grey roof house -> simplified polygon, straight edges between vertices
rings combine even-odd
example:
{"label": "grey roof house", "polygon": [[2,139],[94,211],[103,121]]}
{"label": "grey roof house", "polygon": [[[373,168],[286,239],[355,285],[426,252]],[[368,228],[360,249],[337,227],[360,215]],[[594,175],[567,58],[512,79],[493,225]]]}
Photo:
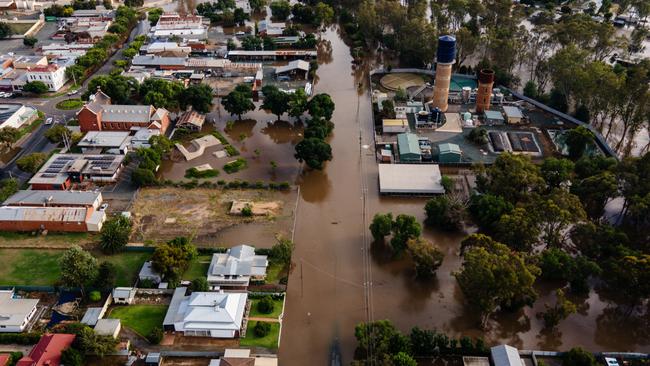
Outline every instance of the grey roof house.
{"label": "grey roof house", "polygon": [[0,290],[0,332],[21,332],[25,330],[30,322],[34,317],[37,311],[38,299],[31,299],[15,298],[13,290]]}
{"label": "grey roof house", "polygon": [[256,255],[253,247],[246,245],[240,245],[227,250],[227,253],[217,253],[213,255],[207,274],[207,280],[210,285],[214,287],[247,287],[251,279],[257,280],[261,280],[265,278],[268,265],[268,260],[266,255]]}

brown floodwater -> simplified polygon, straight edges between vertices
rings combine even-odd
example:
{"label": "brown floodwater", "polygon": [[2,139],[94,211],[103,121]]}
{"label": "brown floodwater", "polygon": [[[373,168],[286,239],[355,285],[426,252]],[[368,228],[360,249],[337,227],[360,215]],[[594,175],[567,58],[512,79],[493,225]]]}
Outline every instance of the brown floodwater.
{"label": "brown floodwater", "polygon": [[[422,223],[425,199],[379,197],[377,169],[374,157],[370,98],[367,90],[359,88],[359,83],[366,84],[367,75],[364,68],[354,66],[348,49],[335,30],[330,29],[324,35],[330,52],[318,71],[317,92],[328,92],[337,104],[333,119],[336,126],[331,141],[334,157],[322,172],[303,170],[295,181],[300,187],[295,236],[294,269],[290,275],[280,351],[281,365],[325,365],[328,361],[332,344],[338,340],[345,365],[351,361],[355,346],[354,325],[368,319],[364,297],[364,280],[370,274],[371,320],[389,319],[405,332],[414,326],[439,329],[453,336],[483,336],[489,344],[506,343],[525,349],[553,350],[581,346],[594,351],[649,351],[648,319],[621,316],[614,305],[593,290],[584,298],[574,299],[580,306],[580,311],[562,322],[556,332],[544,332],[542,322],[534,315],[543,310],[545,303],[554,304],[554,287],[547,285],[538,287],[539,299],[534,306],[513,314],[500,314],[494,317],[486,331],[478,329],[476,314],[464,306],[464,297],[451,274],[460,267],[459,244],[463,236],[424,229],[424,236],[439,246],[446,256],[436,278],[427,282],[415,281],[409,260],[387,257],[381,246],[364,244],[364,234],[372,216],[380,211],[415,215]],[[370,269],[364,272],[364,248],[368,248]]]}

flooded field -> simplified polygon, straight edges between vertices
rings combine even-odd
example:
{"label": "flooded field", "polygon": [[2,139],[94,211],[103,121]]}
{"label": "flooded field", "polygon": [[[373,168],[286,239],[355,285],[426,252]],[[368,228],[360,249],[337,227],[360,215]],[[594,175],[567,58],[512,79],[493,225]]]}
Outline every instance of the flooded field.
{"label": "flooded field", "polygon": [[[266,190],[225,190],[201,188],[189,190],[178,188],[149,188],[140,190],[132,209],[134,221],[133,241],[139,241],[143,238],[156,242],[173,239],[178,236],[193,236],[193,242],[200,246],[224,247],[245,244],[268,248],[274,244],[276,236],[290,237],[295,206],[296,191],[285,192]],[[257,203],[273,203],[276,208],[267,216],[244,217],[228,214],[233,200],[245,200]]]}
{"label": "flooded field", "polygon": [[[322,172],[306,171],[299,174],[300,198],[297,211],[295,266],[290,276],[280,358],[283,365],[326,364],[332,344],[338,340],[343,354],[343,364],[350,363],[355,346],[354,325],[368,319],[390,319],[406,333],[414,326],[433,328],[445,331],[451,336],[483,336],[489,344],[505,342],[521,348],[553,350],[581,346],[594,351],[629,351],[650,349],[647,327],[648,319],[623,318],[603,296],[592,290],[588,297],[576,300],[580,305],[580,312],[562,322],[557,332],[549,334],[542,331],[542,321],[536,318],[535,314],[554,301],[552,287],[542,286],[538,287],[539,299],[533,307],[515,314],[497,315],[485,332],[478,328],[476,316],[463,305],[464,297],[451,273],[460,267],[459,245],[462,235],[425,230],[424,236],[438,245],[446,255],[436,279],[426,283],[415,281],[409,262],[385,257],[383,249],[371,245],[369,262],[364,256],[365,241],[363,236],[373,215],[378,212],[407,213],[424,220],[424,199],[387,198],[378,196],[377,168],[374,160],[371,110],[369,94],[358,86],[367,79],[362,70],[354,69],[349,51],[335,30],[330,30],[324,36],[330,43],[332,51],[328,62],[319,68],[317,90],[331,94],[337,106],[333,119],[336,126],[331,142],[334,158]],[[364,282],[370,282],[370,306],[366,307]]]}

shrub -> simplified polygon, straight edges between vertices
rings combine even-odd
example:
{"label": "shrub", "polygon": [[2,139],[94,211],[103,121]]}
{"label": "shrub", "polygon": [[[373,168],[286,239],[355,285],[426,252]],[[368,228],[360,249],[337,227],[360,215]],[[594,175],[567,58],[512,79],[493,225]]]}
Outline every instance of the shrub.
{"label": "shrub", "polygon": [[197,178],[197,179],[217,177],[219,174],[219,170],[215,169],[210,169],[199,171],[197,168],[193,167],[191,168],[186,170],[185,174],[185,178]]}
{"label": "shrub", "polygon": [[162,340],[164,335],[163,331],[160,327],[156,327],[151,330],[151,331],[147,337],[147,340],[152,344],[159,344]]}
{"label": "shrub", "polygon": [[93,302],[96,302],[101,300],[101,293],[98,291],[91,291],[89,294],[89,300]]}
{"label": "shrub", "polygon": [[235,173],[247,167],[247,162],[244,158],[239,158],[235,160],[228,163],[224,165],[223,170],[227,172],[226,173],[230,174]]}
{"label": "shrub", "polygon": [[43,334],[34,332],[32,333],[0,333],[0,344],[11,344],[30,345],[37,344]]}
{"label": "shrub", "polygon": [[270,295],[269,297],[268,295],[264,297],[257,303],[257,309],[260,313],[265,314],[269,314],[273,312],[274,308],[274,302]]}
{"label": "shrub", "polygon": [[246,205],[241,211],[242,216],[247,217],[252,217],[253,215],[252,209],[250,205]]}
{"label": "shrub", "polygon": [[238,150],[234,147],[231,145],[228,144],[224,146],[225,151],[227,152],[229,156],[237,156],[240,154]]}
{"label": "shrub", "polygon": [[61,353],[61,364],[68,366],[82,366],[84,363],[84,358],[81,352],[74,347],[70,347]]}
{"label": "shrub", "polygon": [[266,336],[270,333],[271,329],[271,324],[267,322],[264,322],[258,321],[254,327],[253,329],[255,337],[261,338]]}
{"label": "shrub", "polygon": [[202,277],[192,280],[190,288],[194,292],[205,292],[209,290],[209,285],[206,278]]}

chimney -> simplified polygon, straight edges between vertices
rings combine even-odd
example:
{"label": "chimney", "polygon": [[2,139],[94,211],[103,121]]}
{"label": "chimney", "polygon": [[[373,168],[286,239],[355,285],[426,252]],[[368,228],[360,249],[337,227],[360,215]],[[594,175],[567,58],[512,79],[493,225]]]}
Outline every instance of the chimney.
{"label": "chimney", "polygon": [[490,106],[495,74],[493,70],[487,69],[483,69],[479,72],[478,81],[478,90],[476,100],[476,112],[481,113],[487,110],[489,110]]}
{"label": "chimney", "polygon": [[441,112],[446,112],[448,108],[448,99],[451,76],[452,71],[452,67],[455,62],[456,46],[456,39],[450,35],[440,36],[438,42],[438,46],[436,62],[436,69],[432,103],[434,107],[439,108]]}

